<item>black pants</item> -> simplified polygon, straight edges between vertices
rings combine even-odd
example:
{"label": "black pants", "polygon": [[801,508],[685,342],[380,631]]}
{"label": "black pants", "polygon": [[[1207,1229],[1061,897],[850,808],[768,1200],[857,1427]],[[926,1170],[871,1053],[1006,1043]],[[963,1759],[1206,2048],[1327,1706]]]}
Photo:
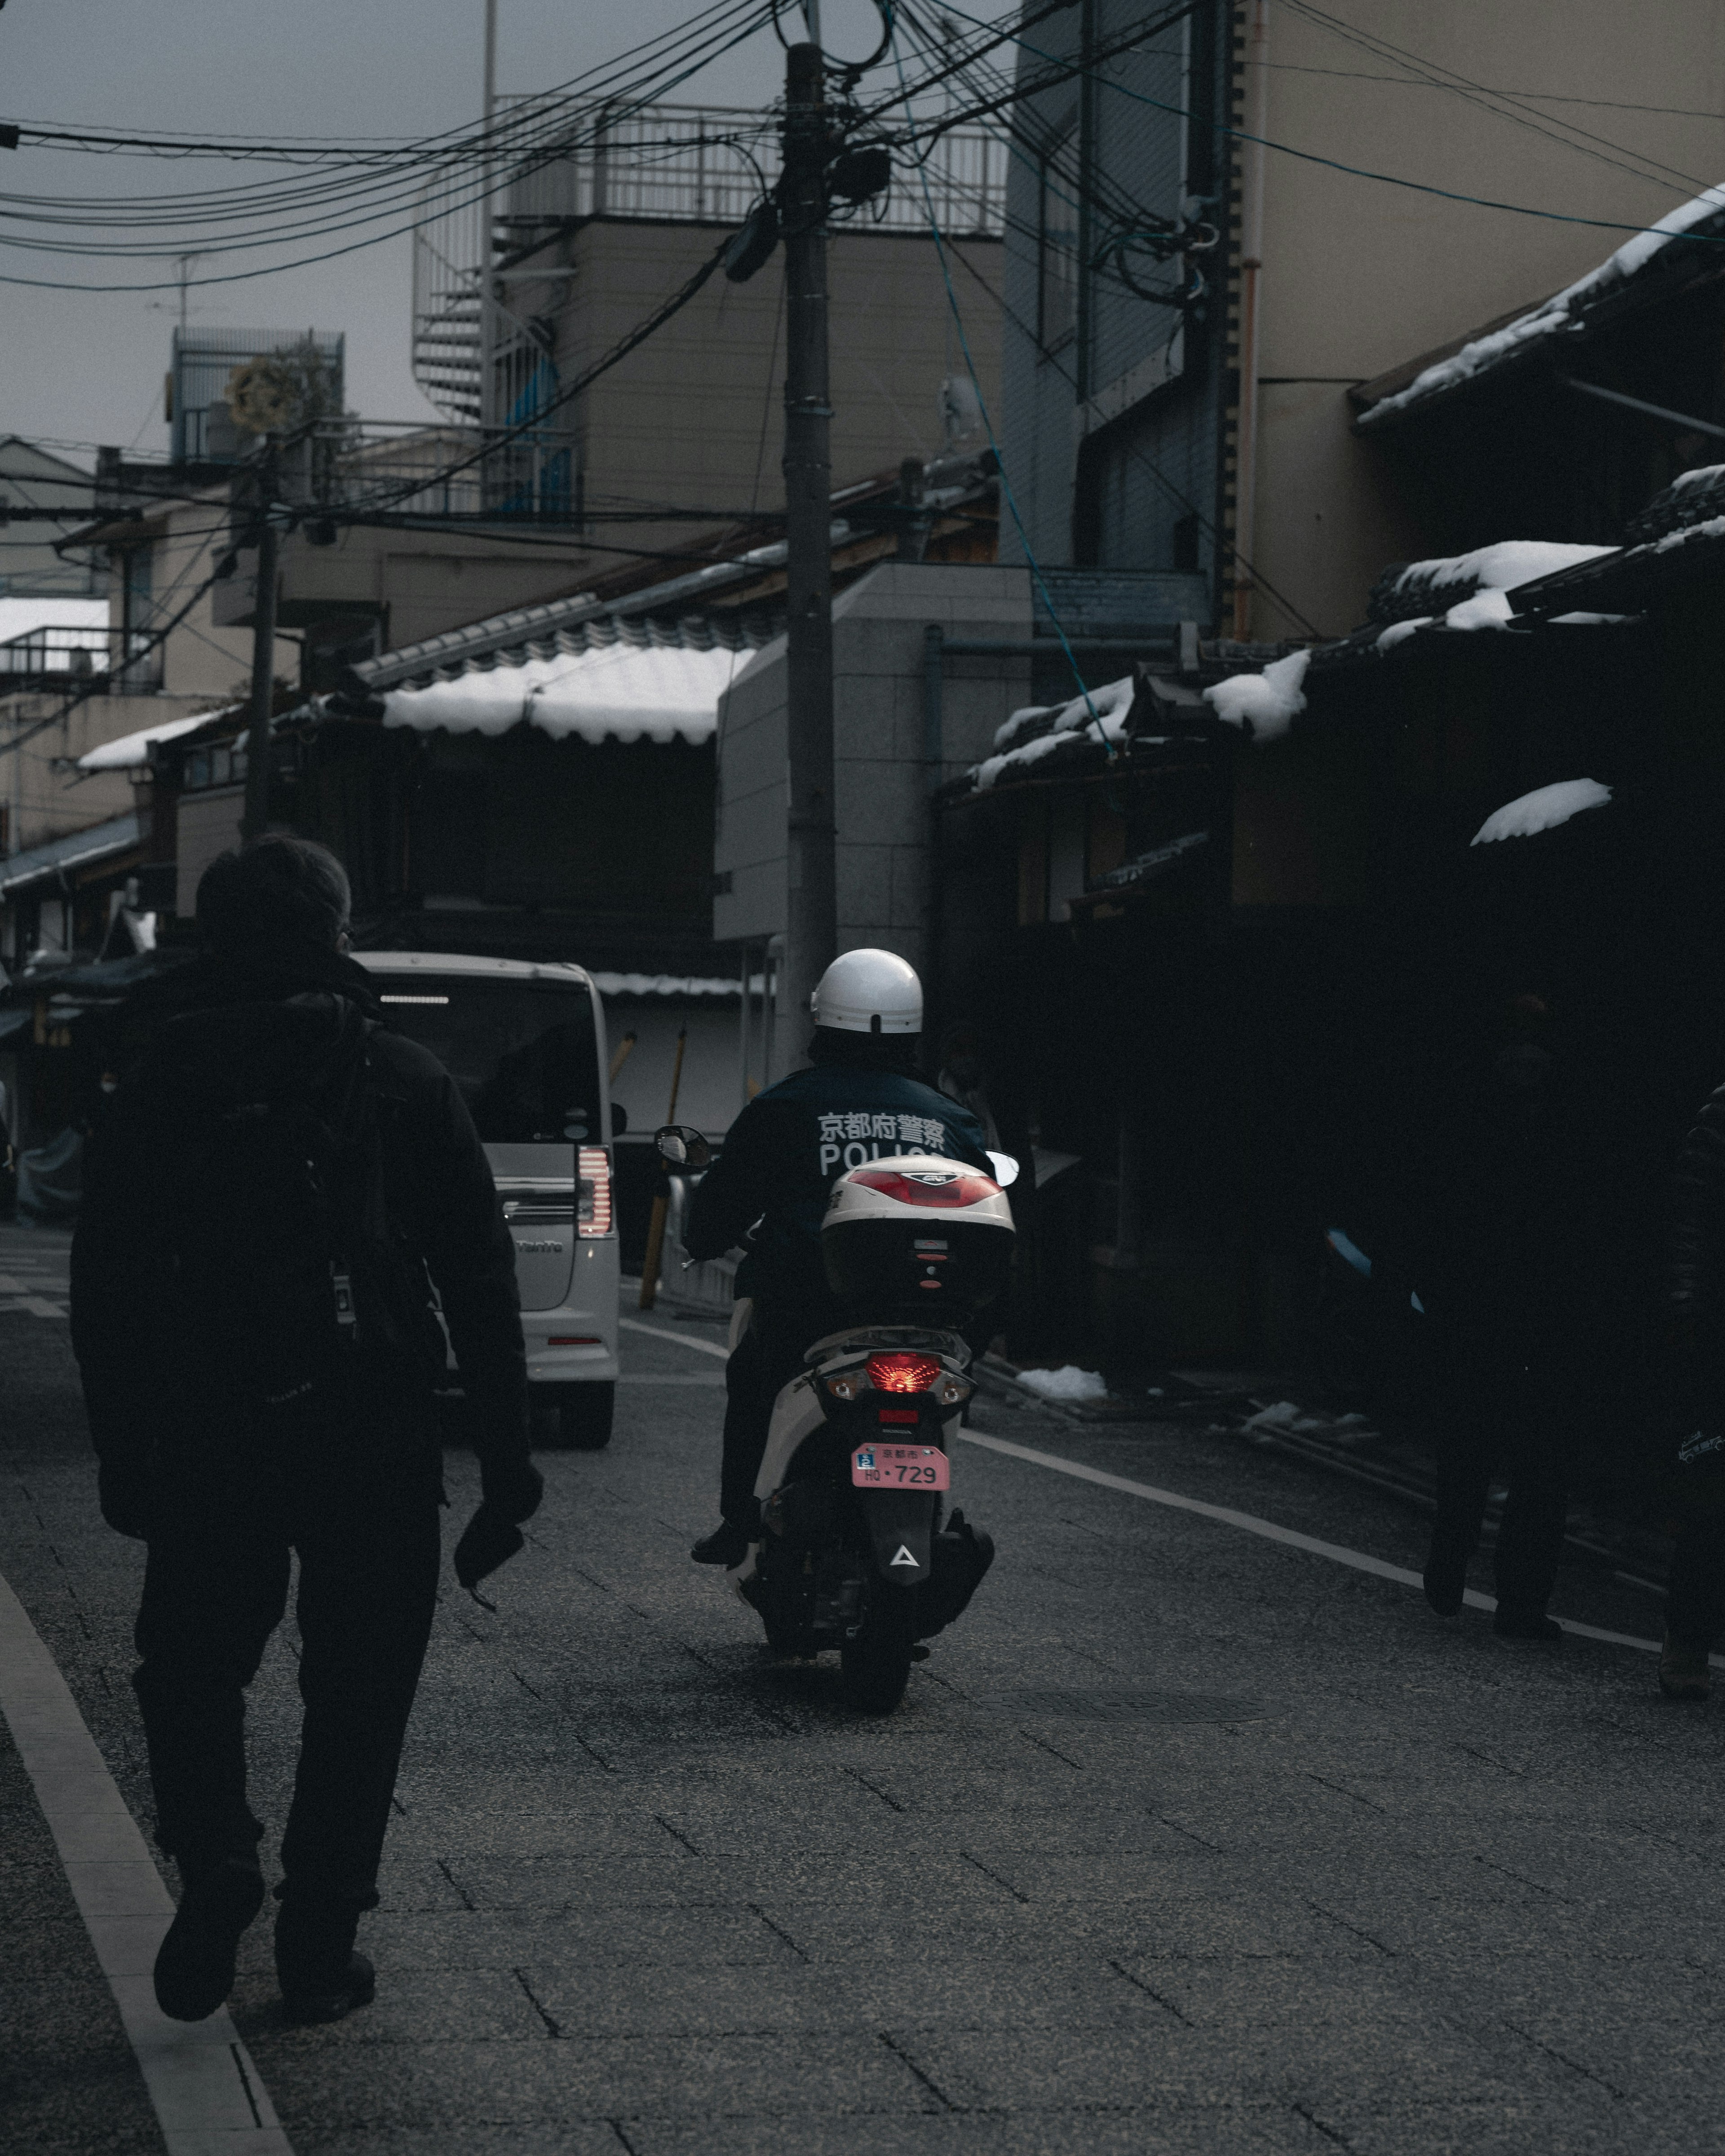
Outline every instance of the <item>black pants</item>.
{"label": "black pants", "polygon": [[804,1351],[813,1342],[842,1324],[842,1316],[775,1311],[757,1302],[750,1324],[728,1361],[726,1378],[727,1398],[723,1437],[720,1509],[726,1522],[752,1529],[756,1520],[754,1487],[764,1454],[774,1404],[782,1387],[802,1370]]}
{"label": "black pants", "polygon": [[1590,1389],[1579,1381],[1575,1356],[1556,1350],[1530,1352],[1461,1341],[1451,1349],[1436,1440],[1437,1511],[1432,1553],[1467,1562],[1478,1544],[1494,1473],[1502,1470],[1507,1491],[1496,1551],[1495,1580],[1498,1603],[1511,1609],[1544,1611],[1555,1584],[1567,1512],[1569,1476],[1586,1416],[1594,1409]]}
{"label": "black pants", "polygon": [[254,1851],[263,1830],[247,1802],[244,1693],[286,1607],[290,1550],[299,1553],[300,1690],[305,1707],[295,1792],[281,1848],[285,1898],[353,1910],[375,1906],[377,1876],[399,1758],[434,1610],[441,1543],[438,1497],[418,1480],[393,1488],[376,1478],[329,1474],[228,1476],[213,1494],[204,1478],[180,1477],[163,1498],[163,1524],[151,1537],[136,1640],[141,1660],[134,1678],[145,1727],[161,1845],[185,1866]]}
{"label": "black pants", "polygon": [[1710,1651],[1725,1627],[1725,1508],[1715,1503],[1681,1522],[1667,1581],[1666,1630],[1684,1645]]}

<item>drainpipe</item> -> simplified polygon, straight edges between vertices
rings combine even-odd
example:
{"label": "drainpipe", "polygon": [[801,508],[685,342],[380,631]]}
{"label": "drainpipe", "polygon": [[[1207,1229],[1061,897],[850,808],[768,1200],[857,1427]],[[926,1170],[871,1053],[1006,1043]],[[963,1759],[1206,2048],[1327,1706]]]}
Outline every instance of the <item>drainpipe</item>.
{"label": "drainpipe", "polygon": [[1256,553],[1255,504],[1258,437],[1259,362],[1265,172],[1268,96],[1268,0],[1255,0],[1251,29],[1247,44],[1245,131],[1249,137],[1241,149],[1241,246],[1233,616],[1233,634],[1242,640],[1249,634],[1254,588],[1250,561]]}

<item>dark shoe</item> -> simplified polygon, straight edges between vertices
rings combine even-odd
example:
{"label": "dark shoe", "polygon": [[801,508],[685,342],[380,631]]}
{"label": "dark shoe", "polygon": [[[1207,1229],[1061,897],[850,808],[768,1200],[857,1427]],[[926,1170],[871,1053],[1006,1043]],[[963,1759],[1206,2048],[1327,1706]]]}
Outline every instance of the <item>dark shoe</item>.
{"label": "dark shoe", "polygon": [[237,1943],[261,1907],[264,1889],[260,1871],[243,1860],[223,1860],[196,1872],[187,1880],[173,1920],[159,1948],[154,1966],[154,1993],[162,2012],[176,2020],[192,2023],[207,2019],[225,2002],[234,1984]]}
{"label": "dark shoe", "polygon": [[295,2024],[307,2025],[333,2022],[374,1999],[376,1988],[375,1969],[367,1956],[356,1950],[350,1952],[345,1970],[321,1979],[316,1988],[290,1990],[284,1982],[283,1994],[285,2017]]}
{"label": "dark shoe", "polygon": [[1659,1687],[1665,1697],[1676,1700],[1694,1702],[1707,1700],[1711,1688],[1711,1672],[1707,1647],[1685,1644],[1667,1630],[1664,1637],[1658,1671]]}
{"label": "dark shoe", "polygon": [[340,2019],[357,2007],[369,2003],[375,1992],[375,1973],[370,1960],[353,1949],[359,1912],[351,1906],[339,1908],[324,1902],[284,1899],[275,1921],[275,1945],[276,1970],[288,2019],[298,2022],[326,2022]]}
{"label": "dark shoe", "polygon": [[1446,1618],[1455,1616],[1462,1608],[1466,1577],[1466,1560],[1434,1550],[1429,1558],[1423,1576],[1424,1592],[1429,1605],[1439,1615]]}
{"label": "dark shoe", "polygon": [[1555,1644],[1562,1641],[1563,1635],[1562,1625],[1536,1608],[1517,1608],[1501,1604],[1493,1619],[1493,1633],[1502,1638]]}
{"label": "dark shoe", "polygon": [[751,1540],[744,1527],[726,1521],[711,1534],[697,1542],[690,1551],[691,1557],[697,1564],[722,1566],[731,1569],[741,1564],[747,1557]]}

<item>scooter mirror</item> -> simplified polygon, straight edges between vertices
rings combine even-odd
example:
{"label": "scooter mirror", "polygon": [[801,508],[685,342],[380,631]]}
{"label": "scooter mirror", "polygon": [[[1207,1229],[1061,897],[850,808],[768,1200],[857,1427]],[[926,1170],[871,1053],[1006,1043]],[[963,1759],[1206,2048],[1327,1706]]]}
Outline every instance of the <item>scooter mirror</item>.
{"label": "scooter mirror", "polygon": [[1018,1178],[1020,1173],[1020,1164],[1014,1157],[991,1150],[988,1153],[995,1181],[1004,1188],[1009,1187]]}
{"label": "scooter mirror", "polygon": [[660,1155],[673,1168],[701,1171],[711,1164],[712,1149],[704,1134],[691,1127],[668,1125],[655,1132],[655,1144]]}

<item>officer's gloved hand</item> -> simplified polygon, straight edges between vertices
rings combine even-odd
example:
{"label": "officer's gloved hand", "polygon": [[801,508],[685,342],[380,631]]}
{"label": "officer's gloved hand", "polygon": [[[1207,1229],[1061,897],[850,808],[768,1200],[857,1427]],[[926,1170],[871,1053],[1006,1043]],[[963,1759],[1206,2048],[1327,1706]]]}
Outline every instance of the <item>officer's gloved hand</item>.
{"label": "officer's gloved hand", "polygon": [[459,1584],[484,1606],[490,1608],[476,1592],[478,1583],[519,1553],[525,1544],[519,1523],[536,1512],[543,1495],[543,1478],[526,1456],[501,1460],[488,1458],[481,1460],[481,1501],[458,1543],[453,1561]]}
{"label": "officer's gloved hand", "polygon": [[98,1491],[100,1508],[105,1522],[112,1529],[131,1538],[146,1540],[150,1533],[154,1495],[154,1474],[148,1460],[100,1460],[98,1466]]}

